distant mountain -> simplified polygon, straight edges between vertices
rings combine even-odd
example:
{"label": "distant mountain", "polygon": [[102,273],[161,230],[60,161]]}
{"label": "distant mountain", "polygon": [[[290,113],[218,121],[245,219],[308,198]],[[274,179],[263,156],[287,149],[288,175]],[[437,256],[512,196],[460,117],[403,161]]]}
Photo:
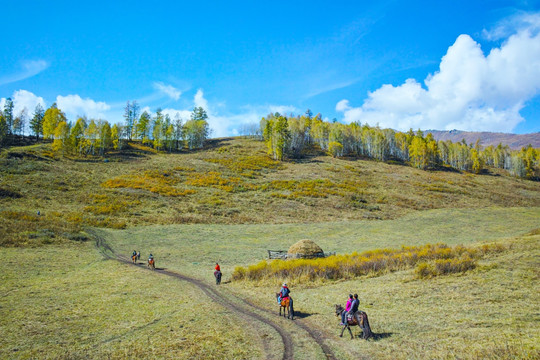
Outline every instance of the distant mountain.
{"label": "distant mountain", "polygon": [[485,147],[491,145],[495,146],[501,143],[508,146],[513,149],[519,149],[530,144],[536,148],[540,148],[540,132],[525,134],[496,133],[494,132],[471,132],[456,130],[445,131],[435,130],[427,130],[424,134],[431,133],[436,140],[442,140],[444,141],[449,140],[453,142],[459,142],[464,139],[468,144],[473,143],[473,144],[479,139],[482,146]]}

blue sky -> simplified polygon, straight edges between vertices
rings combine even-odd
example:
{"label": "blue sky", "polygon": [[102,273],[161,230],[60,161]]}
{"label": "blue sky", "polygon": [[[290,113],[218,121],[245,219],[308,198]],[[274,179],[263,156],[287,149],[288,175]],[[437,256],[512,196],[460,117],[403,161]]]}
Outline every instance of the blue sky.
{"label": "blue sky", "polygon": [[366,1],[182,2],[139,3],[114,1],[73,2],[13,1],[1,5],[4,15],[0,24],[3,36],[0,46],[0,98],[13,97],[16,101],[16,112],[26,106],[31,114],[36,103],[41,102],[48,106],[56,101],[72,121],[80,115],[122,122],[123,107],[128,100],[137,100],[141,107],[153,111],[160,106],[173,116],[177,113],[186,120],[194,105],[207,108],[215,136],[234,135],[243,124],[257,122],[269,112],[302,113],[308,108],[324,117],[345,122],[357,121],[403,130],[408,128],[481,130],[524,133],[540,131],[540,1],[469,1]]}

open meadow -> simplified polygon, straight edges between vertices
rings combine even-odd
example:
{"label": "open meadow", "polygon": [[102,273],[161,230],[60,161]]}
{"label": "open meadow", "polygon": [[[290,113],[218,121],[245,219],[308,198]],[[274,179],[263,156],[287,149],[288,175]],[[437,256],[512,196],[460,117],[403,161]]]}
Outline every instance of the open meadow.
{"label": "open meadow", "polygon": [[[4,150],[0,157],[0,255],[5,263],[0,272],[0,358],[76,358],[275,359],[417,359],[538,358],[540,354],[539,281],[540,255],[540,183],[516,179],[498,170],[481,176],[447,170],[423,171],[401,165],[354,159],[335,159],[316,152],[301,161],[278,163],[266,158],[260,142],[246,139],[214,139],[205,151],[163,155],[134,143],[124,154],[112,154],[106,159],[70,159],[53,157],[46,144]],[[474,249],[493,243],[500,250],[480,255],[473,270],[419,279],[414,265],[337,279],[264,278],[257,280],[231,280],[236,267],[251,267],[268,257],[267,250],[285,250],[300,239],[312,239],[327,252],[346,254],[440,243]],[[340,329],[333,305],[345,302],[348,293],[359,293],[360,308],[368,313],[375,337],[367,341],[358,338],[359,330],[353,329],[356,339],[339,338]],[[290,285],[297,317],[292,321],[278,317],[274,294],[284,280]],[[224,274],[222,286],[214,285],[213,268],[218,261]],[[133,249],[142,252],[138,268],[127,260]],[[156,257],[157,271],[144,268],[149,252]]]}

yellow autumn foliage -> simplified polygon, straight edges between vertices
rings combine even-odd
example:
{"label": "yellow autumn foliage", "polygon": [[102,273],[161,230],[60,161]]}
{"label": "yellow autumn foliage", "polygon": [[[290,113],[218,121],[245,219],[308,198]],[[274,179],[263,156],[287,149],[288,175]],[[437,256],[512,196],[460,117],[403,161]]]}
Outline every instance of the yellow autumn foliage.
{"label": "yellow autumn foliage", "polygon": [[[420,265],[421,270],[417,270],[417,276],[426,277],[464,271],[474,268],[476,260],[487,253],[504,251],[504,246],[496,244],[492,245],[484,245],[480,247],[470,247],[460,246],[450,247],[444,244],[428,244],[423,246],[405,246],[399,249],[380,249],[350,254],[329,256],[325,258],[262,261],[246,268],[237,267],[232,276],[233,280],[249,280],[256,281],[273,278],[286,279],[299,283],[318,279],[329,280],[347,279],[367,275],[377,275],[392,271],[408,269],[420,264],[428,263],[431,265]],[[432,275],[420,276],[419,273]]]}

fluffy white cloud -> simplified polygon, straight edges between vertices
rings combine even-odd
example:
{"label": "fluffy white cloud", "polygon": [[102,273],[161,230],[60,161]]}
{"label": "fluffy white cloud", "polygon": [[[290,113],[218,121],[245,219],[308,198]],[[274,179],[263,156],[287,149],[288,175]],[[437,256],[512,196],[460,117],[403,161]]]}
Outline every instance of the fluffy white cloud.
{"label": "fluffy white cloud", "polygon": [[56,101],[58,108],[65,112],[68,118],[74,120],[80,116],[86,116],[92,118],[98,118],[107,119],[106,112],[112,107],[104,102],[97,102],[89,98],[83,99],[78,95],[70,95],[64,96],[58,95]]}
{"label": "fluffy white cloud", "polygon": [[[24,90],[19,90],[14,92],[11,98],[13,102],[14,108],[14,115],[19,114],[22,110],[26,108],[28,116],[32,116],[36,106],[39,104],[45,109],[45,102],[43,98],[37,96],[31,92]],[[4,110],[3,109],[5,104],[6,98],[2,98],[0,101],[0,109]]]}
{"label": "fluffy white cloud", "polygon": [[366,123],[403,130],[420,128],[425,129],[447,129],[498,131],[509,132],[523,120],[519,112],[524,106],[525,102],[538,94],[540,89],[540,21],[533,20],[539,16],[527,15],[529,20],[525,22],[528,26],[520,28],[507,38],[499,48],[492,49],[488,55],[484,56],[479,44],[467,35],[460,35],[441,60],[439,71],[424,80],[425,87],[413,79],[406,80],[404,84],[398,86],[386,85],[369,94],[361,107],[351,107],[347,100],[342,100],[336,104],[336,110],[343,113],[345,122],[359,121]]}
{"label": "fluffy white cloud", "polygon": [[162,82],[154,82],[153,85],[154,88],[172,99],[177,100],[179,99],[181,95],[181,91],[177,89],[171,85],[167,85]]}

